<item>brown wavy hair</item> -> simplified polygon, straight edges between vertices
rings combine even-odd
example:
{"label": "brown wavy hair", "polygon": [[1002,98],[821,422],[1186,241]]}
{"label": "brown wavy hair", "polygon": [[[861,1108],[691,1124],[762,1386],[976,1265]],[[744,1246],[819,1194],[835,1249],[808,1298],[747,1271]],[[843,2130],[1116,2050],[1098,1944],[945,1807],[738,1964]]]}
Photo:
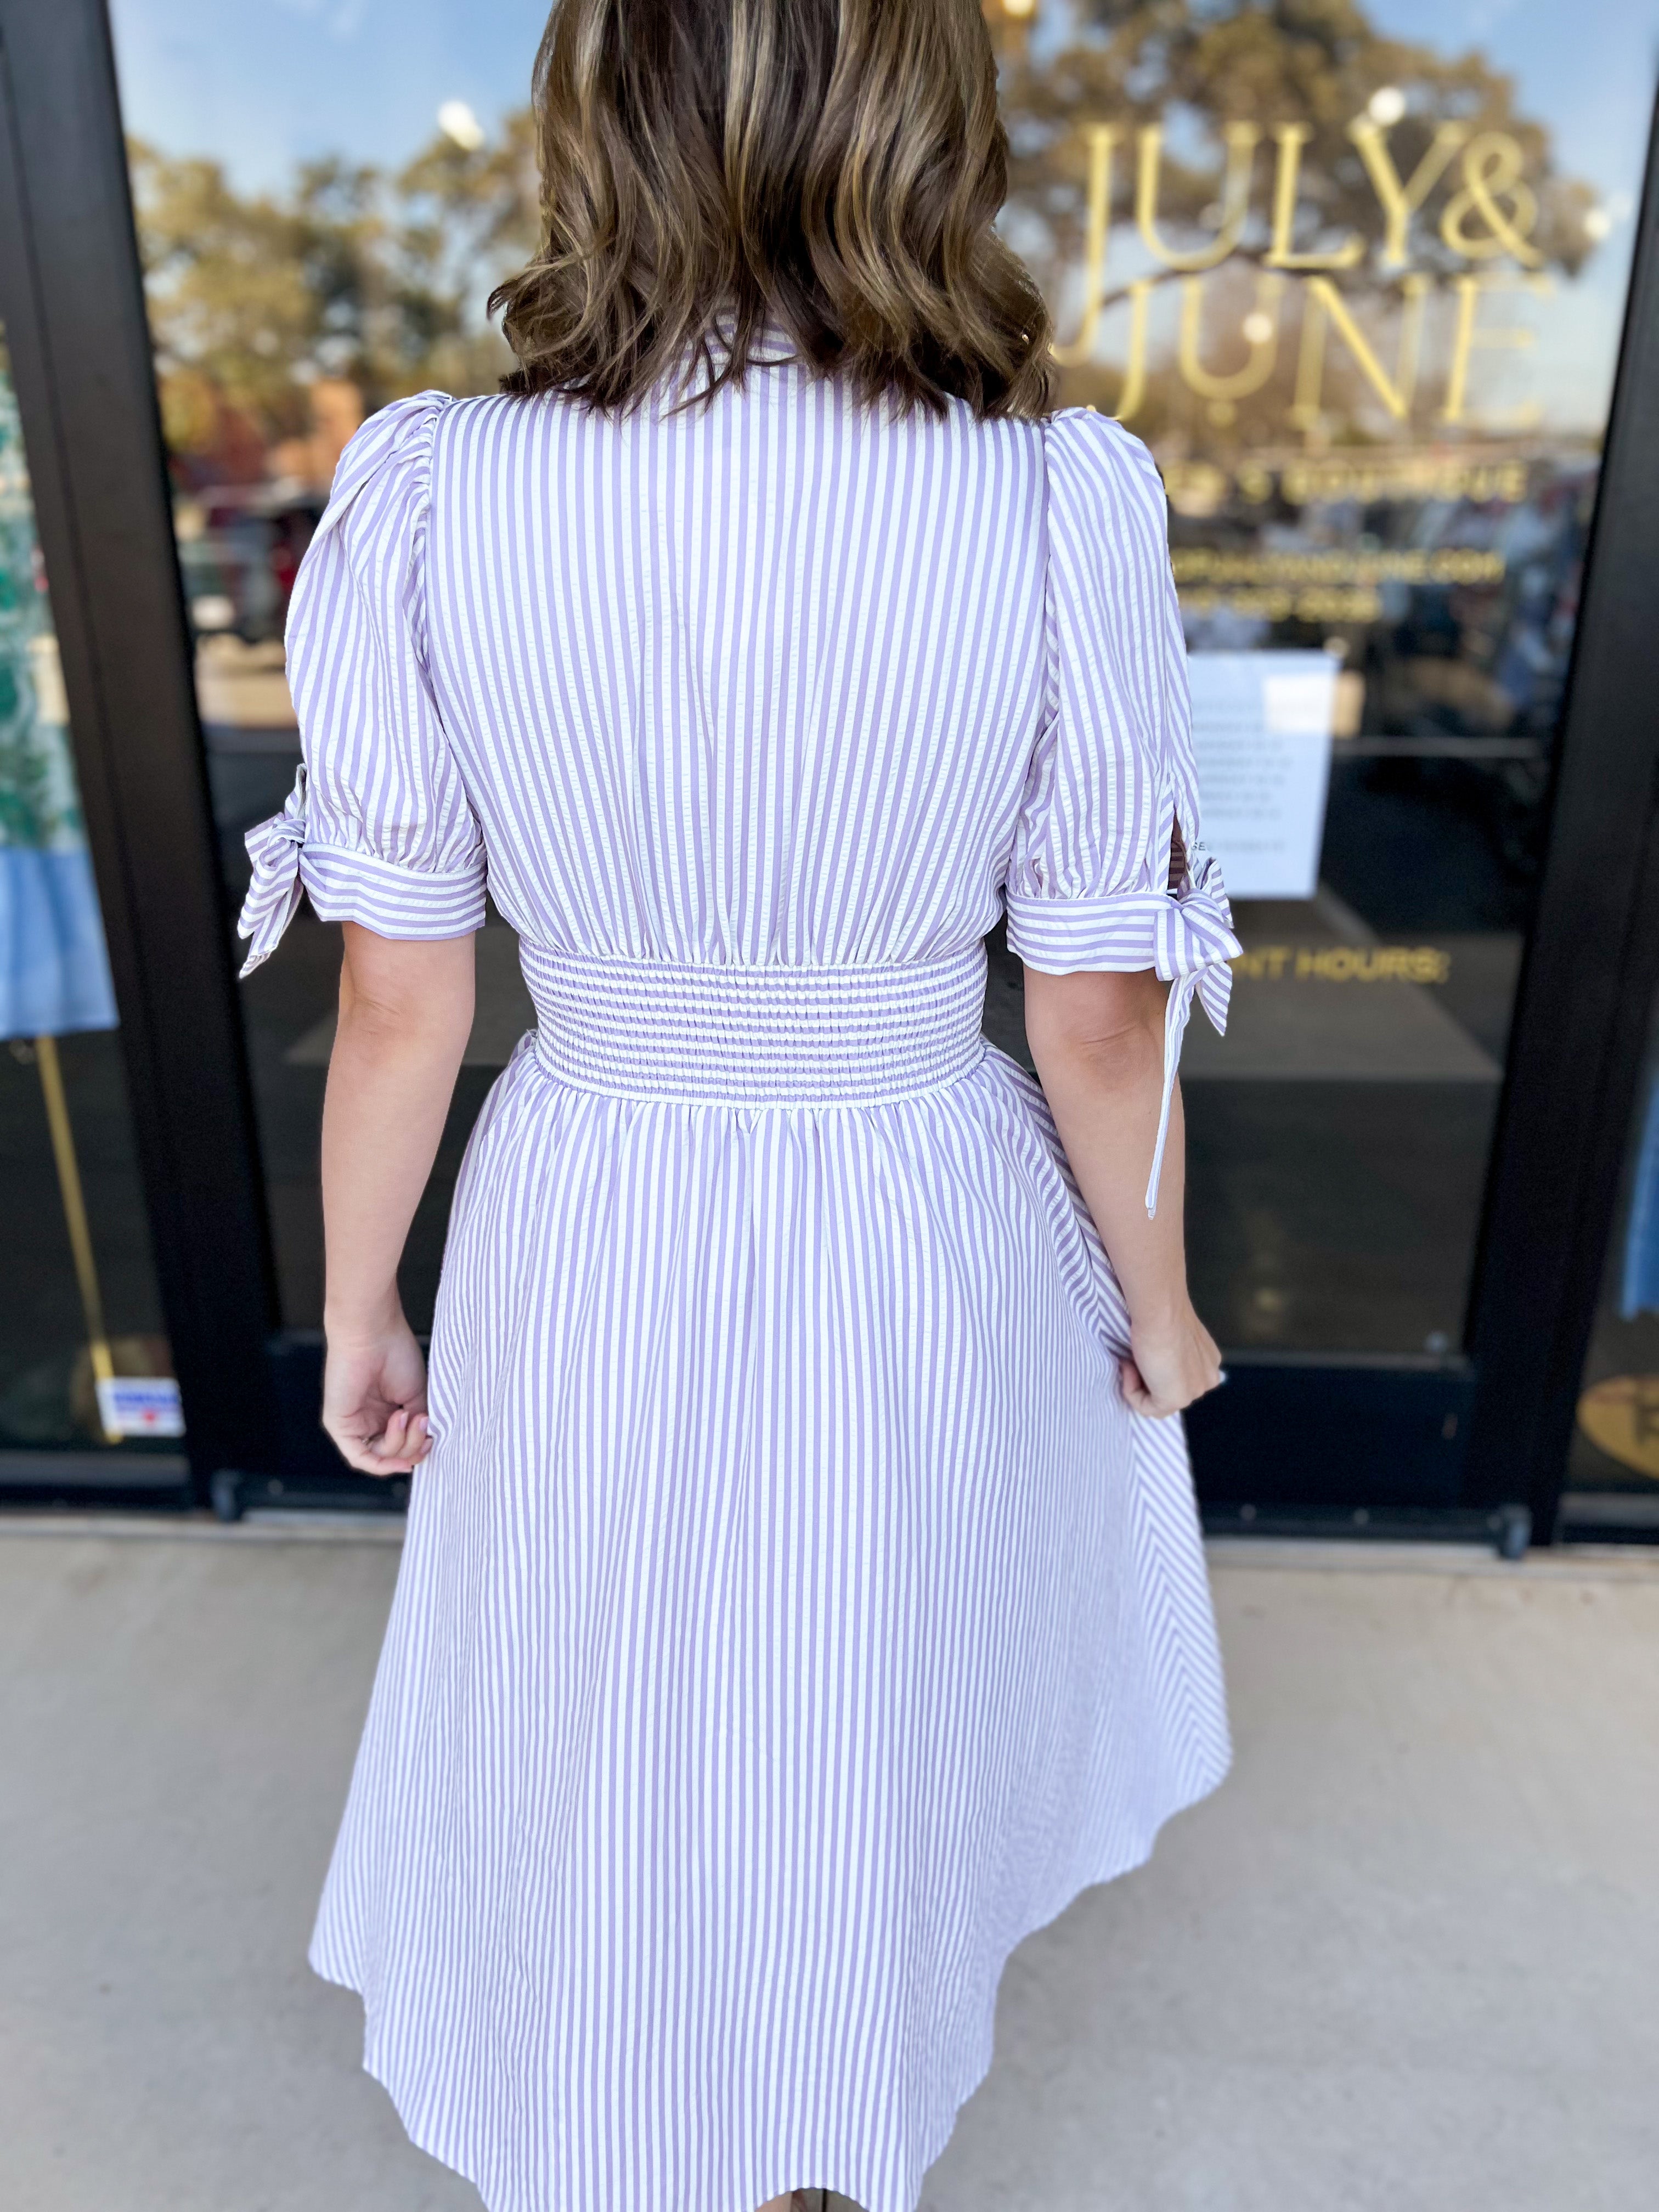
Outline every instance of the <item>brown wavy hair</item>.
{"label": "brown wavy hair", "polygon": [[953,396],[982,416],[1039,416],[1048,406],[1050,319],[1033,279],[992,228],[1006,191],[1006,137],[997,111],[994,61],[979,0],[556,0],[537,57],[533,85],[542,179],[543,244],[528,266],[491,295],[519,363],[502,387],[519,395],[558,389],[605,410],[627,411],[659,383],[690,374],[689,396],[705,398],[775,352],[778,339],[820,374],[846,375],[863,396],[940,412]]}

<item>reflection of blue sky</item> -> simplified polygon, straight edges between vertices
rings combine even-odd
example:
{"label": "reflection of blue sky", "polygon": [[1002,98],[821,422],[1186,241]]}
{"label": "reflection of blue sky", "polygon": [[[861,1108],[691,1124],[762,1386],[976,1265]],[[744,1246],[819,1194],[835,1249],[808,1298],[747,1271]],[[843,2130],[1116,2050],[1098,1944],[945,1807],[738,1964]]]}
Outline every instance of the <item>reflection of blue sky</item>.
{"label": "reflection of blue sky", "polygon": [[1659,0],[1387,0],[1370,12],[1387,33],[1455,53],[1474,49],[1515,78],[1522,108],[1548,123],[1562,166],[1611,192],[1636,187],[1659,64]]}
{"label": "reflection of blue sky", "polygon": [[208,153],[221,158],[242,185],[277,186],[296,161],[337,151],[376,164],[398,164],[434,135],[435,109],[446,99],[465,100],[486,123],[528,98],[531,64],[547,9],[536,0],[113,0],[112,9],[128,128],[170,151]]}
{"label": "reflection of blue sky", "polygon": [[[362,161],[396,165],[432,137],[436,107],[447,99],[466,101],[486,125],[527,97],[530,67],[545,10],[536,0],[112,0],[128,127],[168,150],[216,155],[242,186],[278,186],[297,161],[337,151]],[[1613,199],[1636,191],[1659,53],[1659,0],[1374,0],[1369,13],[1379,32],[1457,53],[1474,47],[1516,78],[1522,107],[1550,125],[1561,165]],[[1573,290],[1573,312],[1541,312],[1534,388],[1547,393],[1554,420],[1594,420],[1604,403],[1632,234],[1624,219]],[[1038,37],[1053,38],[1063,27],[1060,0],[1047,0]]]}
{"label": "reflection of blue sky", "polygon": [[1543,398],[1552,420],[1565,424],[1600,422],[1609,394],[1633,234],[1630,210],[1638,193],[1659,63],[1659,0],[1388,0],[1372,13],[1390,34],[1458,52],[1474,48],[1516,79],[1518,106],[1549,125],[1560,168],[1595,185],[1620,216],[1613,233],[1571,290],[1571,307],[1538,310],[1539,346],[1531,365],[1533,389]]}

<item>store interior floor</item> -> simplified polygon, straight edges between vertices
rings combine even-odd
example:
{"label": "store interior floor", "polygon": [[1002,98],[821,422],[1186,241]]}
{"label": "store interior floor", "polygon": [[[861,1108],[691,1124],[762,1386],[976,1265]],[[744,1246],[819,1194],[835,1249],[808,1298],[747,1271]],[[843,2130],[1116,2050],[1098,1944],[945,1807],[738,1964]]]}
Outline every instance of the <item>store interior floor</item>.
{"label": "store interior floor", "polygon": [[[1237,1737],[1235,1774],[1216,1796],[1170,1825],[1148,1868],[1084,1898],[1018,1953],[1002,1984],[995,2063],[926,2185],[923,2212],[1629,2212],[1652,2201],[1659,2156],[1659,1554],[1538,1554],[1519,1566],[1451,1549],[1229,1545],[1212,1553]],[[32,2212],[474,2212],[471,2189],[407,2145],[381,2090],[357,2069],[357,2002],[308,1975],[303,1949],[398,1564],[396,1525],[77,1522],[8,1516],[0,1534],[0,2203]]]}

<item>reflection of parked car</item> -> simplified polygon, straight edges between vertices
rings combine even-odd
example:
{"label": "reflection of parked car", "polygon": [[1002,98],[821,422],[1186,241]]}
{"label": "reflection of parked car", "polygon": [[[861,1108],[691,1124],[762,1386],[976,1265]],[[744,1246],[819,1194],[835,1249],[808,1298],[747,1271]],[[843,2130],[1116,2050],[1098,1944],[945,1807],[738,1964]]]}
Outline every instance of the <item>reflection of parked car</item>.
{"label": "reflection of parked car", "polygon": [[[1579,579],[1596,477],[1584,458],[1569,455],[1533,465],[1527,498],[1513,502],[1446,504],[1424,509],[1413,521],[1413,543],[1488,548],[1503,556],[1503,581],[1496,585],[1417,587],[1403,594],[1391,630],[1375,633],[1368,644],[1367,671],[1380,728],[1425,746],[1425,757],[1389,764],[1396,787],[1410,781],[1457,795],[1465,811],[1480,818],[1507,874],[1516,882],[1534,877],[1541,853],[1544,798],[1577,617]],[[1431,753],[1437,740],[1446,741],[1440,758]]]}
{"label": "reflection of parked car", "polygon": [[1510,504],[1446,503],[1389,520],[1410,525],[1410,543],[1425,548],[1474,548],[1502,556],[1501,583],[1415,587],[1399,593],[1389,634],[1371,641],[1389,661],[1382,726],[1407,735],[1532,738],[1547,750],[1559,718],[1577,613],[1578,579],[1595,482],[1592,468],[1570,463],[1534,466],[1527,499]]}
{"label": "reflection of parked car", "polygon": [[[1251,568],[1297,558],[1328,561],[1333,585],[1345,586],[1373,562],[1381,570],[1373,617],[1326,621],[1267,616],[1261,590],[1184,595],[1189,643],[1199,651],[1322,645],[1343,652],[1364,714],[1337,754],[1338,769],[1370,793],[1416,811],[1422,824],[1457,817],[1477,826],[1506,884],[1524,889],[1535,876],[1540,857],[1546,791],[1577,618],[1580,572],[1596,479],[1595,456],[1571,446],[1506,458],[1514,481],[1504,491],[1334,497],[1302,504],[1243,497],[1176,514],[1170,535],[1178,552],[1200,549],[1223,553],[1249,585]],[[1421,577],[1387,573],[1389,562],[1422,564]],[[1488,573],[1456,574],[1462,556],[1485,562]]]}
{"label": "reflection of parked car", "polygon": [[176,520],[185,595],[192,628],[197,634],[232,633],[250,643],[281,637],[295,575],[322,513],[325,495],[289,484],[210,488],[181,504]]}

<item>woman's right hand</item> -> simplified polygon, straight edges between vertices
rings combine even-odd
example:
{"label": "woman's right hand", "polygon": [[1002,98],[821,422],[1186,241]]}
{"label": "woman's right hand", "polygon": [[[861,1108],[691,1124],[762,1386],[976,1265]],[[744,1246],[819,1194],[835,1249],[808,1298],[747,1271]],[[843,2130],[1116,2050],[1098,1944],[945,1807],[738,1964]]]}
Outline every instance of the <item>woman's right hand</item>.
{"label": "woman's right hand", "polygon": [[1131,1324],[1131,1356],[1120,1361],[1123,1395],[1132,1412],[1158,1419],[1174,1414],[1224,1380],[1218,1346],[1188,1302],[1185,1303],[1170,1319],[1155,1323]]}

